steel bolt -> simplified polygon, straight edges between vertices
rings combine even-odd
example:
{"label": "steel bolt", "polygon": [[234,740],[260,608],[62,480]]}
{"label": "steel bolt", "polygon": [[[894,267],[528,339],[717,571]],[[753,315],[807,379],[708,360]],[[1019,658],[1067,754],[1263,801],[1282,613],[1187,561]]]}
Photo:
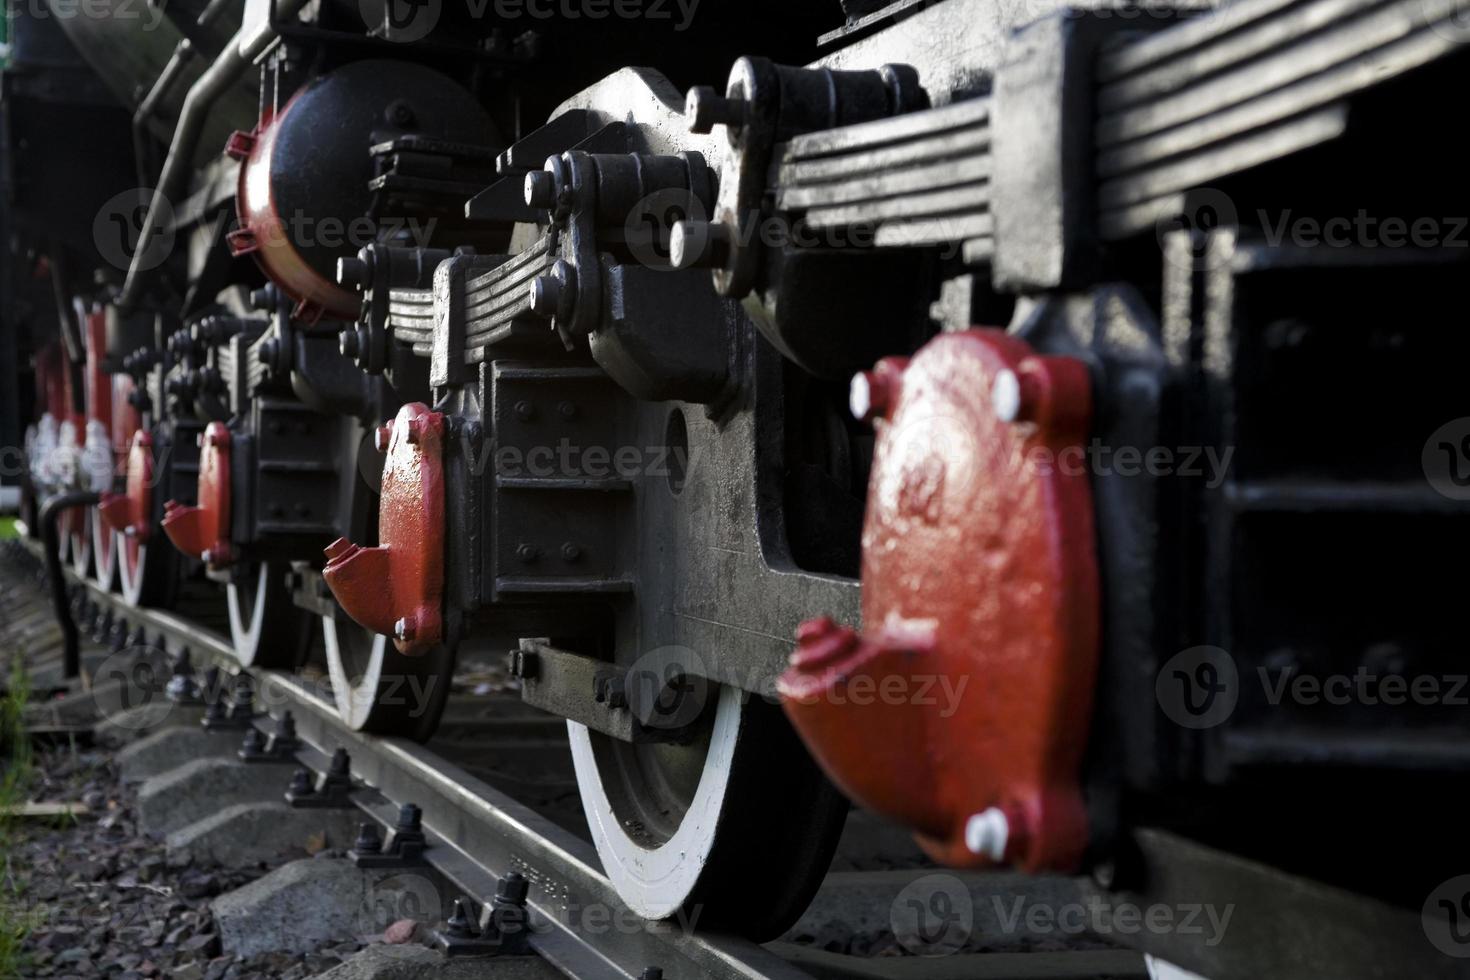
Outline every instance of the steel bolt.
{"label": "steel bolt", "polygon": [[863,371],[854,375],[850,383],[849,396],[849,407],[853,417],[865,423],[870,423],[885,415],[891,406],[891,379],[876,371]]}
{"label": "steel bolt", "polygon": [[691,220],[677,222],[671,230],[670,245],[670,263],[677,271],[695,268],[726,268],[730,260],[734,238],[732,227],[722,222],[711,222]]}
{"label": "steel bolt", "polygon": [[237,678],[231,706],[231,716],[237,718],[251,718],[254,714],[253,688],[249,676],[242,674]]}
{"label": "steel bolt", "polygon": [[385,424],[376,428],[374,432],[374,447],[377,452],[382,453],[386,453],[390,444],[393,430],[391,424]]}
{"label": "steel bolt", "polygon": [[563,283],[554,276],[545,275],[535,278],[529,289],[529,303],[531,312],[539,316],[552,317],[557,314],[563,293]]}
{"label": "steel bolt", "polygon": [[519,906],[525,904],[528,894],[529,884],[526,878],[518,872],[510,872],[499,879],[495,897],[496,901]]}
{"label": "steel bolt", "polygon": [[518,400],[514,406],[514,410],[517,417],[524,422],[530,422],[536,415],[534,406],[530,401],[524,400]]}
{"label": "steel bolt", "polygon": [[446,934],[454,938],[471,938],[474,934],[466,902],[462,899],[455,899],[453,905],[452,912],[446,923]]}
{"label": "steel bolt", "polygon": [[400,808],[397,826],[398,831],[418,832],[421,828],[422,811],[420,807],[412,803],[405,803]]}
{"label": "steel bolt", "polygon": [[[330,776],[341,777],[350,776],[350,756],[344,748],[338,747],[334,752],[329,764],[328,772]],[[294,736],[294,718],[291,722],[292,733]]]}
{"label": "steel bolt", "polygon": [[723,97],[711,86],[696,86],[689,90],[686,100],[686,119],[690,133],[709,134],[715,125],[725,125],[732,128],[742,127],[748,119],[749,103],[743,99]]}
{"label": "steel bolt", "polygon": [[376,854],[381,852],[383,845],[383,840],[378,826],[374,823],[365,822],[360,825],[359,833],[353,845],[353,851],[360,854]]}
{"label": "steel bolt", "polygon": [[359,347],[357,334],[354,328],[344,328],[339,335],[339,352],[345,357],[355,361],[359,353]]}
{"label": "steel bolt", "polygon": [[992,408],[997,418],[1004,422],[1014,422],[1019,418],[1022,408],[1022,390],[1020,380],[1014,371],[1007,369],[996,374],[991,389],[991,398]]}
{"label": "steel bolt", "polygon": [[207,727],[213,727],[226,721],[228,716],[227,711],[221,699],[216,698],[209,702],[204,713],[203,724]]}
{"label": "steel bolt", "polygon": [[311,773],[305,769],[298,769],[293,774],[288,791],[292,796],[300,797],[313,794],[315,789]]}
{"label": "steel bolt", "polygon": [[539,557],[540,551],[535,545],[528,543],[524,543],[519,545],[516,551],[517,558],[524,563],[534,563]]}
{"label": "steel bolt", "polygon": [[179,653],[173,658],[171,666],[173,676],[182,676],[191,677],[194,673],[191,651],[188,647],[180,648]]}
{"label": "steel bolt", "polygon": [[242,742],[241,754],[247,756],[253,756],[261,754],[265,747],[266,740],[264,735],[259,729],[252,727],[246,733]]}
{"label": "steel bolt", "polygon": [[358,256],[345,256],[338,259],[337,268],[337,280],[339,284],[359,292],[365,289],[369,283],[369,265]]}
{"label": "steel bolt", "polygon": [[579,561],[582,555],[582,549],[576,544],[572,542],[563,543],[561,550],[561,554],[564,560],[568,562],[574,562]]}
{"label": "steel bolt", "polygon": [[648,966],[640,973],[640,980],[663,980],[663,972],[661,968],[656,966]]}
{"label": "steel bolt", "polygon": [[1007,846],[1011,833],[1009,820],[1004,812],[999,807],[991,807],[970,817],[965,827],[965,844],[972,853],[985,856],[998,863],[1004,860]]}
{"label": "steel bolt", "polygon": [[558,403],[557,408],[558,413],[563,419],[570,420],[575,419],[579,413],[578,407],[572,402],[567,400],[563,400]]}
{"label": "steel bolt", "polygon": [[557,190],[554,175],[545,170],[527,172],[524,187],[525,203],[530,207],[545,210],[553,208],[557,202]]}
{"label": "steel bolt", "polygon": [[388,106],[387,116],[390,123],[399,127],[407,127],[413,124],[416,117],[413,108],[406,102],[402,100],[396,100]]}
{"label": "steel bolt", "polygon": [[534,678],[537,673],[537,656],[534,652],[517,649],[510,651],[510,673],[517,678]]}

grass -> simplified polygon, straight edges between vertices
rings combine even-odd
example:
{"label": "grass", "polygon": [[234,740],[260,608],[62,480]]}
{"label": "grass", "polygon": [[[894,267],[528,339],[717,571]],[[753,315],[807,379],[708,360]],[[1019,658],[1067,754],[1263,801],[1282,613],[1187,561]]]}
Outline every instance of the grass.
{"label": "grass", "polygon": [[18,532],[16,526],[17,518],[10,516],[0,516],[0,541],[8,540],[18,537]]}
{"label": "grass", "polygon": [[5,755],[0,760],[3,771],[0,775],[0,851],[6,856],[0,883],[0,980],[21,976],[22,946],[27,932],[25,910],[19,881],[9,863],[14,832],[14,818],[9,815],[10,808],[25,801],[29,793],[33,772],[31,748],[24,724],[24,714],[30,693],[29,678],[18,656],[12,662],[8,687],[0,701],[0,746],[5,746]]}

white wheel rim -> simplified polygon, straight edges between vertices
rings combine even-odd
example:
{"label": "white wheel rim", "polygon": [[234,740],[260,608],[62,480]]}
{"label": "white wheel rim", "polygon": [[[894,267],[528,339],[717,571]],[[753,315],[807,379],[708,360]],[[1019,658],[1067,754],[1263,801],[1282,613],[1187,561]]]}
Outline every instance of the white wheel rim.
{"label": "white wheel rim", "polygon": [[78,576],[85,578],[91,573],[93,510],[90,506],[80,509],[79,519],[81,524],[80,530],[67,536],[71,540],[70,555],[72,567]]}
{"label": "white wheel rim", "polygon": [[366,724],[378,691],[382,667],[386,656],[387,637],[376,633],[361,677],[354,683],[348,675],[339,640],[336,621],[332,617],[322,616],[324,646],[332,688],[339,715],[350,727],[358,731]]}
{"label": "white wheel rim", "polygon": [[592,737],[588,727],[568,721],[568,729],[576,776],[584,812],[605,872],[620,895],[638,915],[650,919],[661,919],[678,912],[696,886],[713,849],[726,794],[741,720],[742,691],[729,685],[721,686],[702,774],[689,807],[673,836],[654,849],[635,841],[625,829],[608,796],[594,751]]}
{"label": "white wheel rim", "polygon": [[128,543],[121,534],[115,542],[115,550],[123,594],[126,601],[131,605],[137,605],[141,594],[147,561],[147,545],[142,543],[137,544],[138,558],[135,566],[130,566],[123,556],[123,549],[128,548]]}
{"label": "white wheel rim", "polygon": [[271,570],[268,564],[263,563],[258,566],[256,573],[254,602],[248,627],[243,619],[240,598],[240,587],[231,581],[227,586],[227,602],[231,632],[236,657],[243,664],[248,665],[254,661],[259,650],[259,641],[264,619],[265,597]]}
{"label": "white wheel rim", "polygon": [[90,521],[92,532],[92,549],[96,571],[95,580],[104,591],[111,591],[114,587],[118,563],[118,549],[120,545],[120,535],[97,517]]}

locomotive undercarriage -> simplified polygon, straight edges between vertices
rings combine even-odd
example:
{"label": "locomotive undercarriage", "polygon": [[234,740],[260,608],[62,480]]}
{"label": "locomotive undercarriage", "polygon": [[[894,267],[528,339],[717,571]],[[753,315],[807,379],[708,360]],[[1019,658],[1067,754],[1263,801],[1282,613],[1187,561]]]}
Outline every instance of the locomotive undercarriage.
{"label": "locomotive undercarriage", "polygon": [[[1432,938],[1459,914],[1433,897],[1466,856],[1448,798],[1467,761],[1450,574],[1424,556],[1453,548],[1465,522],[1452,441],[1444,474],[1433,433],[1459,414],[1457,337],[1447,324],[1467,261],[1452,225],[1399,244],[1302,241],[1344,215],[1453,215],[1463,194],[1429,104],[1467,65],[1450,5],[1242,1],[1210,13],[1160,8],[998,12],[974,0],[855,12],[806,68],[760,57],[759,33],[730,39],[728,85],[682,92],[659,70],[616,67],[584,87],[528,86],[545,126],[500,126],[371,89],[329,37],[286,24],[262,61],[263,103],[254,129],[231,140],[241,199],[182,211],[202,229],[238,208],[241,225],[226,238],[178,228],[181,256],[152,276],[138,266],[82,295],[152,328],[105,352],[137,386],[141,437],[114,429],[110,543],[129,602],[165,606],[184,573],[224,584],[241,664],[288,669],[319,659],[351,727],[424,740],[435,730],[461,646],[504,649],[524,702],[567,719],[584,811],[604,869],[631,908],[650,919],[701,908],[705,924],[768,939],[799,916],[828,866],[849,805],[843,794],[907,827],[942,864],[1091,874],[1103,905],[1232,907],[1237,931],[1208,948],[1183,933],[1117,930],[1123,941],[1206,976],[1461,974]],[[362,118],[361,194],[344,193],[300,155],[275,161],[297,90]],[[393,214],[361,248],[265,244],[275,204],[244,204],[253,179],[345,219]],[[472,106],[484,79],[393,66],[391,45],[378,69]],[[1381,686],[1436,681],[1434,699],[1394,711]],[[860,700],[860,680],[904,688],[892,703]],[[58,381],[52,414],[94,410]],[[1286,924],[1316,915],[1310,943]],[[219,181],[201,169],[195,199]]]}

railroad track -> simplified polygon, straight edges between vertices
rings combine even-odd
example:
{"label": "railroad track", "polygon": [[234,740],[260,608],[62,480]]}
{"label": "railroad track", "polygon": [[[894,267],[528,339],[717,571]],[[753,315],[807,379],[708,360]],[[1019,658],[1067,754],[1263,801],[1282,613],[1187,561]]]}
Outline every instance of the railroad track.
{"label": "railroad track", "polygon": [[[455,897],[487,902],[503,876],[516,871],[527,880],[531,951],[570,977],[698,978],[899,977],[913,978],[1004,977],[1062,978],[1147,976],[1141,955],[1113,948],[1062,948],[1013,935],[978,943],[988,911],[978,906],[945,956],[857,956],[790,941],[796,934],[816,931],[823,920],[849,919],[855,932],[887,928],[895,901],[931,901],[934,888],[968,890],[977,906],[1018,896],[1055,905],[1071,895],[1065,880],[940,872],[921,861],[889,829],[855,817],[834,867],[807,916],[781,941],[760,945],[735,937],[696,931],[697,922],[643,922],[623,903],[600,868],[594,846],[575,831],[580,818],[573,781],[558,774],[555,753],[565,744],[563,723],[522,706],[518,699],[453,695],[438,737],[426,745],[355,732],[341,723],[330,695],[310,676],[252,669],[256,728],[269,735],[281,713],[290,710],[302,743],[295,761],[318,778],[327,772],[336,749],[348,751],[355,785],[350,802],[387,837],[405,803],[420,807],[427,843],[419,870],[436,877],[448,907]],[[218,667],[226,678],[243,673],[222,633],[218,595],[186,593],[175,611],[135,608],[66,570],[71,606],[111,619],[115,633],[153,653],[189,651],[196,670]],[[6,589],[6,631],[28,651],[27,664],[42,689],[62,686],[61,634],[41,586],[40,544],[26,540],[23,549],[12,547],[0,570]],[[82,646],[83,677],[89,679],[104,661],[130,651],[86,637]],[[523,752],[536,755],[528,766],[496,764],[496,756]],[[780,875],[780,868],[755,868],[752,875]],[[504,791],[520,786],[519,800]]]}

